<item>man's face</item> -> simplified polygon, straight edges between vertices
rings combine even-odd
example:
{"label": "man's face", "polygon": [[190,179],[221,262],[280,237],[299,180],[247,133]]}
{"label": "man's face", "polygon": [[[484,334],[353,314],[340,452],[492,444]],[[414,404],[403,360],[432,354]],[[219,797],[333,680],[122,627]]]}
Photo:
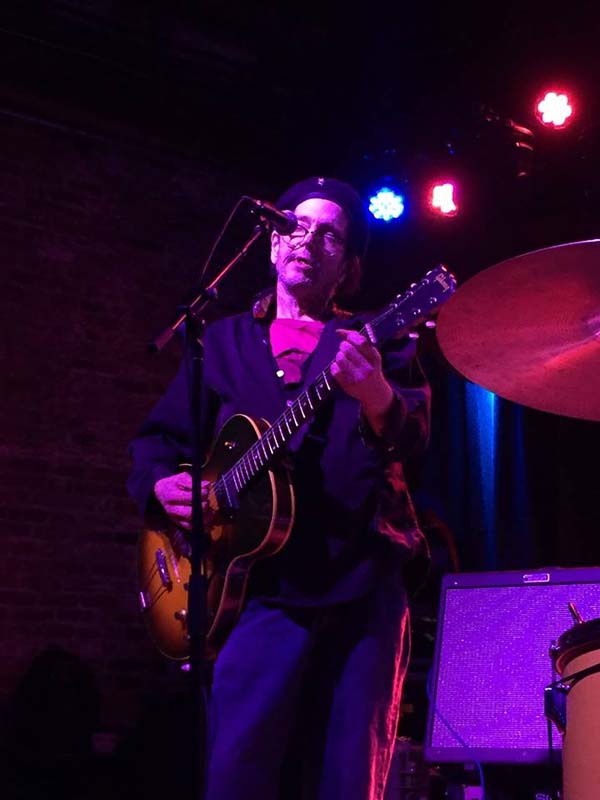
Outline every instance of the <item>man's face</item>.
{"label": "man's face", "polygon": [[[342,208],[330,200],[318,198],[310,198],[300,204],[293,210],[301,227],[290,236],[286,236],[273,232],[271,242],[271,259],[276,271],[278,282],[284,285],[288,292],[298,297],[319,297],[329,300],[344,274],[346,263],[348,219]],[[302,228],[308,231],[304,237]]]}

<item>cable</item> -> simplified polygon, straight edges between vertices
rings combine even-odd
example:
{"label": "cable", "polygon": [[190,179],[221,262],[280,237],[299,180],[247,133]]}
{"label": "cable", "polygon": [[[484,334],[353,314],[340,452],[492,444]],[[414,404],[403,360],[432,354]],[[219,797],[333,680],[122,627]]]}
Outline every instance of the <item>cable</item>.
{"label": "cable", "polygon": [[245,200],[242,196],[236,203],[219,232],[201,270],[199,282],[201,283],[209,268],[210,264],[215,252],[232,220],[239,208]]}
{"label": "cable", "polygon": [[[471,751],[472,749],[448,721],[441,712],[433,700],[431,682],[432,684],[432,674],[433,668],[430,668],[426,684],[426,690],[428,699],[432,710],[439,718],[451,734],[467,751]],[[476,766],[479,774],[480,784],[482,792],[481,796],[481,800],[485,800],[486,796],[485,784],[482,765],[476,757],[471,758]]]}

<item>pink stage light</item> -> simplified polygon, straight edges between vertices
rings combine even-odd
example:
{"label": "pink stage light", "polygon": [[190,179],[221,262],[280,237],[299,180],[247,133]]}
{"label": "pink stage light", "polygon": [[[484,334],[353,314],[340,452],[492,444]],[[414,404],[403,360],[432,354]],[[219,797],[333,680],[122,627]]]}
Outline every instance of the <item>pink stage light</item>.
{"label": "pink stage light", "polygon": [[441,215],[448,216],[452,216],[458,214],[458,206],[455,199],[455,194],[456,188],[454,184],[450,182],[434,184],[430,192],[430,205],[433,211]]}
{"label": "pink stage light", "polygon": [[566,93],[558,91],[548,91],[544,95],[536,104],[536,114],[542,123],[548,127],[557,128],[563,128],[567,126],[571,120],[573,113],[573,108],[572,101]]}

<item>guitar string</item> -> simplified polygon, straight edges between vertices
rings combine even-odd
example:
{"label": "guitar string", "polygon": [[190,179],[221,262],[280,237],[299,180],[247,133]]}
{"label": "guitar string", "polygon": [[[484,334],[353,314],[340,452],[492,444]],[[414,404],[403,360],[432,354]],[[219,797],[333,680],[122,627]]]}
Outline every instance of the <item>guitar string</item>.
{"label": "guitar string", "polygon": [[[307,405],[311,412],[326,399],[326,393],[322,397],[318,394],[317,387],[326,387],[329,393],[332,389],[330,384],[331,376],[329,364],[320,374],[309,388],[298,396],[294,402],[289,406],[235,464],[221,476],[215,484],[215,489],[223,491],[227,494],[227,479],[232,480],[238,492],[246,486],[248,482],[266,466],[278,451],[297,431],[308,417],[305,411]],[[310,390],[315,390],[317,397],[315,401],[310,399]],[[302,419],[299,423],[295,415],[296,411]],[[283,427],[284,422],[288,430],[287,435]],[[265,452],[267,446],[270,453]]]}

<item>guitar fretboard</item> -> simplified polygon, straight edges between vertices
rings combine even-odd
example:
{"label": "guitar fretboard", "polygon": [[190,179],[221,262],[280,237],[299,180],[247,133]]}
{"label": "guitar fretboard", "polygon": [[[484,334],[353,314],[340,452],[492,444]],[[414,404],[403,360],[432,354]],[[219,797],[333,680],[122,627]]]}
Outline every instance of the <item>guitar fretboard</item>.
{"label": "guitar fretboard", "polygon": [[217,496],[224,497],[231,508],[233,496],[240,493],[254,477],[265,469],[281,451],[303,424],[309,421],[334,388],[335,384],[330,371],[331,363],[320,373],[310,386],[297,397],[262,435],[229,470],[225,471],[214,485]]}
{"label": "guitar fretboard", "polygon": [[[331,374],[332,361],[317,377],[308,388],[297,397],[262,435],[230,469],[223,473],[215,485],[216,494],[231,507],[234,496],[242,491],[254,477],[267,467],[304,423],[308,422],[333,390],[335,382]],[[397,309],[390,307],[358,332],[376,343],[376,329],[385,323],[392,314],[397,313]]]}

